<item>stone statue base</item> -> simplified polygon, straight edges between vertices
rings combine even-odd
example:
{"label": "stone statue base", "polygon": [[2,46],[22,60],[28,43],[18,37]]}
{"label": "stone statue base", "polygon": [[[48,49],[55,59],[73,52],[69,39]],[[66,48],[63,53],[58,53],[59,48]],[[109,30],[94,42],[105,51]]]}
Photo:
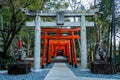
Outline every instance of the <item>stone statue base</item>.
{"label": "stone statue base", "polygon": [[97,63],[93,62],[92,64],[91,62],[91,72],[97,74],[114,74],[114,72],[113,65],[109,63]]}
{"label": "stone statue base", "polygon": [[31,65],[27,62],[20,62],[18,63],[14,63],[8,64],[8,73],[9,75],[13,75],[26,74],[30,72],[31,72]]}

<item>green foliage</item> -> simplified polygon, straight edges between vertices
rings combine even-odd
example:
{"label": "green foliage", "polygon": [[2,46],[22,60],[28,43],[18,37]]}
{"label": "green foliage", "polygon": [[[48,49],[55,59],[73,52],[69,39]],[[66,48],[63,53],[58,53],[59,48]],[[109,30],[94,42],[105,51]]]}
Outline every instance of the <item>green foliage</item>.
{"label": "green foliage", "polygon": [[101,0],[101,2],[99,4],[100,7],[98,8],[101,10],[99,10],[101,14],[101,17],[102,21],[107,20],[105,19],[109,16],[107,15],[111,15],[111,10],[112,12],[111,7],[111,0]]}
{"label": "green foliage", "polygon": [[97,24],[99,27],[99,31],[100,39],[103,43],[102,42],[103,46],[102,46],[105,50],[106,48],[109,49],[109,43],[110,39],[109,41],[111,29],[110,18],[112,10],[111,9],[111,0],[100,0],[99,4],[97,5],[99,8],[98,17]]}
{"label": "green foliage", "polygon": [[[4,44],[3,49],[3,53],[6,54],[9,49],[10,44],[11,46],[12,41],[14,38],[14,37],[21,29],[24,25],[26,18],[26,16],[22,13],[20,8],[24,8],[27,7],[31,9],[43,9],[45,2],[49,0],[7,0],[9,1],[7,6],[5,6],[1,7],[0,12],[4,19],[3,18],[4,22],[4,30],[5,28],[6,27],[7,27],[7,32],[3,31],[1,31],[1,35],[4,42],[3,42]],[[20,33],[19,33],[21,37],[22,36],[25,36],[27,33],[23,30],[25,29],[24,27]],[[6,22],[8,24],[10,24],[6,26],[6,24],[5,26]]]}
{"label": "green foliage", "polygon": [[120,14],[118,17],[117,15],[116,22],[116,27],[118,31],[120,28]]}
{"label": "green foliage", "polygon": [[[11,58],[9,56],[11,55],[10,48],[11,45],[15,36],[17,36],[18,32],[20,35],[18,36],[22,36],[24,37],[28,34],[25,30],[24,32],[25,28],[26,27],[22,28],[23,27],[26,20],[26,16],[22,13],[20,8],[27,8],[25,7],[32,9],[41,9],[41,11],[44,7],[45,2],[50,0],[8,0],[8,5],[0,7],[0,9],[1,7],[0,12],[3,17],[4,25],[3,24],[4,28],[4,29],[0,31],[1,32],[0,34],[2,38],[3,44],[3,46],[1,47],[0,48],[2,48],[2,50],[0,53],[0,57],[3,63],[3,65],[4,63],[6,68],[6,66],[10,61],[11,63]],[[6,23],[8,24],[6,27]]]}
{"label": "green foliage", "polygon": [[46,3],[45,7],[47,8],[45,9],[52,9],[50,10],[57,9],[67,9],[69,5],[67,1],[65,0],[50,0],[50,1]]}
{"label": "green foliage", "polygon": [[31,2],[31,3],[27,8],[31,9],[32,10],[43,10],[44,8],[45,3],[49,1],[50,0],[30,0]]}
{"label": "green foliage", "polygon": [[[111,24],[112,26],[111,21],[112,16],[111,18],[112,14],[112,0],[100,0],[99,7],[100,10],[99,11],[98,16],[99,20],[98,21],[98,25],[102,27],[100,27],[100,32],[101,38],[103,42],[103,48],[107,48],[109,51],[110,43],[109,45],[110,39],[109,41],[110,37],[111,32],[112,34],[111,29],[112,27]],[[119,24],[120,20],[120,17],[118,16],[115,17],[116,19],[115,23],[116,22],[115,26],[116,24],[116,29],[119,29],[120,22]],[[115,2],[115,7],[117,5]],[[114,11],[119,11],[117,9]],[[117,12],[116,15],[118,15]]]}
{"label": "green foliage", "polygon": [[[1,59],[2,58],[6,58],[8,55],[9,53],[7,52],[11,50],[9,50],[10,48],[10,44],[11,46],[12,40],[13,40],[15,36],[19,31],[22,27],[24,23],[25,19],[24,15],[21,13],[20,7],[25,7],[29,5],[29,3],[24,3],[23,0],[9,0],[8,5],[6,6],[1,7],[1,11],[0,12],[2,15],[4,19],[2,20],[4,21],[3,30],[1,30],[1,33],[3,41],[3,46],[2,50],[3,48],[2,53],[4,54],[0,54]],[[7,26],[6,24],[7,22]]]}
{"label": "green foliage", "polygon": [[8,68],[8,64],[12,63],[14,60],[12,56],[8,56],[5,58],[0,58],[0,60],[1,64],[0,62],[2,69],[7,69]]}
{"label": "green foliage", "polygon": [[80,50],[79,46],[78,39],[76,39],[75,42],[76,54],[77,58],[81,57],[80,56]]}
{"label": "green foliage", "polygon": [[120,54],[118,55],[117,56],[117,71],[120,72]]}

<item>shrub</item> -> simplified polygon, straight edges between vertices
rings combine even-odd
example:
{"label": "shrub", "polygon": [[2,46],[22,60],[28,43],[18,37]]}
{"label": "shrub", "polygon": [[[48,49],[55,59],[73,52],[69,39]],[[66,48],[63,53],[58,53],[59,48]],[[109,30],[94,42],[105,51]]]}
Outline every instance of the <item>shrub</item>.
{"label": "shrub", "polygon": [[1,63],[1,69],[5,70],[6,69],[8,68],[8,64],[12,63],[14,61],[12,56],[8,56],[5,58],[0,58],[0,63],[1,61],[0,65]]}
{"label": "shrub", "polygon": [[118,55],[117,56],[117,71],[120,72],[120,54]]}

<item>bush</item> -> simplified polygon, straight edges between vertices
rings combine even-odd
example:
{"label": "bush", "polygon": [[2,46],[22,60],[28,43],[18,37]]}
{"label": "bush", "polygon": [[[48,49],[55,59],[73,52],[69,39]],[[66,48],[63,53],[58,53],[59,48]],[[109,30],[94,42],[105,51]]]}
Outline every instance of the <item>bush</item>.
{"label": "bush", "polygon": [[12,63],[14,60],[12,56],[9,56],[5,58],[0,58],[0,65],[2,70],[4,70],[8,68],[8,64]]}
{"label": "bush", "polygon": [[117,72],[120,72],[120,54],[118,55],[117,56]]}

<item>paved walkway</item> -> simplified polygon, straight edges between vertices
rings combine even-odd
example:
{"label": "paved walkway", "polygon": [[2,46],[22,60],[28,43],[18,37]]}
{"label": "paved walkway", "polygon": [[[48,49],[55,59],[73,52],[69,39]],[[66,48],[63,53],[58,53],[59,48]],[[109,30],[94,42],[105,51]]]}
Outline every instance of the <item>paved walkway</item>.
{"label": "paved walkway", "polygon": [[111,79],[97,78],[83,77],[76,77],[73,72],[69,69],[65,63],[55,63],[53,67],[45,78],[44,80],[119,80],[117,79]]}
{"label": "paved walkway", "polygon": [[[73,72],[69,69],[65,63],[55,63],[54,65],[48,74],[45,78],[44,80],[119,80],[117,79],[111,79],[99,78],[85,77],[79,77],[75,76]],[[59,56],[59,57],[56,58],[59,59],[64,58],[62,57]]]}
{"label": "paved walkway", "polygon": [[45,79],[46,80],[75,80],[76,77],[73,73],[67,66],[65,63],[55,63],[53,67],[48,74]]}

